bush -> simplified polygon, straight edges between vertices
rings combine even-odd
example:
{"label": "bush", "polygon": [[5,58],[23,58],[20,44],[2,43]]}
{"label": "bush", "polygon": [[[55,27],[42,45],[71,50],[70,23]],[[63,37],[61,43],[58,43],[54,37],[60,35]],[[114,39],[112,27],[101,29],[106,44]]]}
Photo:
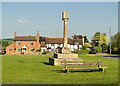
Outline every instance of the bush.
{"label": "bush", "polygon": [[46,51],[45,51],[41,54],[50,54],[52,52]]}
{"label": "bush", "polygon": [[81,55],[89,54],[90,50],[80,50],[79,52],[78,50],[78,54],[83,54]]}
{"label": "bush", "polygon": [[89,54],[90,50],[82,50],[78,51],[72,51],[72,53],[80,54],[85,55],[85,54]]}
{"label": "bush", "polygon": [[36,50],[36,52],[41,52],[41,49],[37,49],[39,50]]}
{"label": "bush", "polygon": [[75,53],[78,54],[78,51],[71,51],[71,53]]}
{"label": "bush", "polygon": [[83,48],[85,51],[88,47],[89,48],[93,46],[91,44],[86,42],[86,44],[85,42]]}

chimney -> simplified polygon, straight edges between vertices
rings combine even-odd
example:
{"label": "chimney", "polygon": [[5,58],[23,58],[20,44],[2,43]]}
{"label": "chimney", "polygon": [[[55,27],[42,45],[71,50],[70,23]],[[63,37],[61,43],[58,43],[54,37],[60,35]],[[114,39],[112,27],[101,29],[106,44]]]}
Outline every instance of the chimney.
{"label": "chimney", "polygon": [[16,32],[14,32],[14,39],[16,36]]}
{"label": "chimney", "polygon": [[84,46],[84,37],[82,37],[82,42]]}

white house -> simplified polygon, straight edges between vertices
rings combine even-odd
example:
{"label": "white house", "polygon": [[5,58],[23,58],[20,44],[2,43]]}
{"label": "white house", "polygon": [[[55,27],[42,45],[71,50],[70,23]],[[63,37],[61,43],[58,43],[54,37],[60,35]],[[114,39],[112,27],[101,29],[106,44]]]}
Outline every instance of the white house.
{"label": "white house", "polygon": [[[61,48],[63,47],[63,38],[46,38],[46,41],[45,42],[41,42],[41,50],[44,51],[48,51],[46,50],[50,51],[54,51],[53,52],[57,51]],[[72,52],[73,51],[80,50],[83,46],[84,42],[84,38],[80,39],[74,39],[68,38],[68,48],[70,48]]]}

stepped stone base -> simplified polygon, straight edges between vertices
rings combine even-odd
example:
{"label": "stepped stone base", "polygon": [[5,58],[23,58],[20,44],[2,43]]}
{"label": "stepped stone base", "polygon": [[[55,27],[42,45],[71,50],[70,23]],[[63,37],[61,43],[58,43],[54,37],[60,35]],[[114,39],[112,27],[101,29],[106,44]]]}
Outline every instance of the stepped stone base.
{"label": "stepped stone base", "polygon": [[54,58],[78,58],[78,54],[71,53],[69,54],[64,54],[54,53]]}
{"label": "stepped stone base", "polygon": [[84,61],[82,59],[78,58],[59,58],[49,57],[49,64],[52,65],[57,66],[61,66],[61,61],[65,61],[63,60],[70,61]]}
{"label": "stepped stone base", "polygon": [[54,57],[49,57],[49,64],[52,65],[57,66],[61,66],[61,61],[65,61],[63,60],[70,61],[82,61],[82,59],[78,58],[78,54],[72,54],[74,53],[66,54],[60,54],[56,53],[55,52]]}
{"label": "stepped stone base", "polygon": [[62,54],[71,54],[71,52],[70,48],[64,48],[63,46],[62,50]]}

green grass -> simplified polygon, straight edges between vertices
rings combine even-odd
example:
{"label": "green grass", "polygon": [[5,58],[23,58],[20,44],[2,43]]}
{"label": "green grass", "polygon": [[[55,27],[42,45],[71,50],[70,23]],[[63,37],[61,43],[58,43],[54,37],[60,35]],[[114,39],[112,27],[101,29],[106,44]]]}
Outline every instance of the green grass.
{"label": "green grass", "polygon": [[95,56],[81,56],[82,59],[90,61],[99,59],[105,62],[105,68],[106,66],[109,68],[104,71],[106,72],[85,72],[67,73],[61,73],[60,70],[63,67],[59,66],[54,66],[48,65],[48,57],[49,59],[50,55],[4,55],[2,58],[2,78],[3,84],[117,84],[118,82],[118,59],[114,59],[105,57]]}

